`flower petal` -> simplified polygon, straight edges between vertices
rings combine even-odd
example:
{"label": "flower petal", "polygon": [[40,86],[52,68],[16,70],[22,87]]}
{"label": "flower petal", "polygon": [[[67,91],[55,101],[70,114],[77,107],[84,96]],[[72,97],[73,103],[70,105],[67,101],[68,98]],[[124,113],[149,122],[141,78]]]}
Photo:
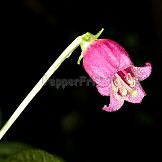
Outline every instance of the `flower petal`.
{"label": "flower petal", "polygon": [[111,92],[111,85],[107,86],[103,86],[105,87],[98,85],[96,87],[99,93],[104,96],[109,96]]}
{"label": "flower petal", "polygon": [[149,78],[150,73],[151,75],[152,67],[150,63],[146,63],[145,65],[147,66],[141,67],[133,67],[133,71],[134,75],[138,78],[139,81],[145,80],[148,76]]}
{"label": "flower petal", "polygon": [[83,62],[83,66],[86,71],[92,79],[93,81],[99,85],[103,86],[107,86],[109,81],[113,78],[115,72],[116,74],[117,70],[117,60],[115,60],[114,62],[110,62],[114,64],[112,65],[108,63],[111,61],[107,62],[107,60],[111,60],[110,59],[108,55],[108,54],[113,57],[113,55],[109,52],[109,48],[107,46],[103,47],[104,44],[100,43],[99,44],[97,40],[90,45],[90,46],[84,53]]}
{"label": "flower petal", "polygon": [[118,72],[120,70],[122,70],[132,65],[132,63],[127,53],[124,48],[114,41],[109,39],[100,39],[91,43],[89,47],[83,52],[83,66],[85,70],[96,84],[103,86],[108,86],[107,81],[111,81],[114,76],[114,74]]}
{"label": "flower petal", "polygon": [[127,99],[124,99],[127,101],[133,103],[141,103],[143,98],[146,94],[145,92],[139,83],[137,83],[135,87],[135,89],[137,92],[137,96],[133,96],[129,95]]}
{"label": "flower petal", "polygon": [[116,60],[113,60],[113,62],[118,64],[118,71],[121,70],[122,70],[130,66],[131,64],[132,66],[132,61],[131,61],[127,52],[123,47],[116,42],[112,40],[108,39],[108,40],[103,39],[104,44],[111,49],[112,52],[115,57],[116,55]]}
{"label": "flower petal", "polygon": [[108,107],[105,105],[102,109],[105,111],[112,112],[116,111],[120,109],[124,103],[124,99],[119,96],[120,95],[114,94],[110,96],[110,103]]}

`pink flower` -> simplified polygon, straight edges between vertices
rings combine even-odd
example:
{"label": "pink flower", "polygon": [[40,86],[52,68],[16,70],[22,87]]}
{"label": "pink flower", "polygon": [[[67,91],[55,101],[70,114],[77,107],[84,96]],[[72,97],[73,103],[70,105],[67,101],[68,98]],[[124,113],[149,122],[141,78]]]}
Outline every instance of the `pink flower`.
{"label": "pink flower", "polygon": [[103,110],[110,112],[115,111],[121,108],[125,100],[129,102],[136,103],[141,103],[141,102],[143,98],[146,94],[141,86],[139,82],[145,79],[150,76],[151,70],[151,65],[150,63],[146,63],[144,67],[135,67],[130,59],[128,54],[123,47],[122,47],[117,43],[109,39],[97,39],[99,40],[95,40],[89,44],[82,54],[83,56],[83,66],[85,70],[96,84],[99,93],[104,96],[110,96],[110,102],[109,106],[104,105]]}

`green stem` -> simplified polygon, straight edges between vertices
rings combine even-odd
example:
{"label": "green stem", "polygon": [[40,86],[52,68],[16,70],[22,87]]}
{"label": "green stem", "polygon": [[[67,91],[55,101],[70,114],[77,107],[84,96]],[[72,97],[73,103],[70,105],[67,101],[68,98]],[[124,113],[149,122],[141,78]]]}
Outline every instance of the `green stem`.
{"label": "green stem", "polygon": [[76,38],[62,53],[52,65],[43,76],[34,87],[29,93],[26,97],[21,103],[9,119],[6,123],[2,128],[0,131],[0,141],[2,138],[8,130],[16,120],[26,107],[35,96],[41,89],[43,86],[48,80],[51,76],[58,68],[66,58],[68,58],[73,51],[79,46],[82,40],[82,36],[80,36]]}

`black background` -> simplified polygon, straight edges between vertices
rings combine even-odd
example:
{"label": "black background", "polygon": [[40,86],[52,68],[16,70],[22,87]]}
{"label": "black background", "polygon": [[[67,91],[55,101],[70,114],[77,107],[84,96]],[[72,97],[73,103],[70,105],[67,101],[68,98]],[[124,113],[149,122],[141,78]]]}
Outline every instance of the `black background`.
{"label": "black background", "polygon": [[[74,1],[70,0],[66,1],[38,0],[24,0],[20,1],[9,1],[1,2],[1,22],[0,37],[1,41],[0,56],[0,106],[2,113],[3,124],[4,124],[31,89],[37,82],[60,54],[76,37],[89,31],[94,34],[98,32],[102,27],[105,29],[100,38],[109,38],[121,43],[129,53],[131,58],[136,66],[143,66],[146,61],[152,62],[153,70],[151,76],[146,80],[141,83],[147,94],[142,103],[138,105],[125,102],[124,106],[118,111],[114,113],[108,113],[101,110],[102,106],[109,103],[109,98],[100,96],[94,86],[68,86],[64,89],[61,88],[57,89],[47,83],[32,101],[7,133],[4,137],[2,141],[19,141],[27,143],[31,145],[62,157],[69,162],[74,162],[108,161],[112,158],[115,159],[126,160],[146,158],[158,158],[160,150],[158,149],[161,145],[161,104],[160,100],[161,78],[160,66],[161,62],[162,47],[162,34],[161,29],[162,13],[160,0],[126,1],[127,0],[119,1],[115,0],[111,1]],[[61,66],[51,78],[75,79],[84,76],[88,77],[82,66],[77,65],[77,60],[81,51],[79,47]]]}

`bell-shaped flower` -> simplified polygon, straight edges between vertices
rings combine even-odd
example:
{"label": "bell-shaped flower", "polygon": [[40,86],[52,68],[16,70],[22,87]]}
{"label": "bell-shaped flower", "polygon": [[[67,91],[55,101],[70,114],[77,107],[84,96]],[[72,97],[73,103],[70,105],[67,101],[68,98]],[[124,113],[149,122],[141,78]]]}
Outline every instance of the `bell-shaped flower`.
{"label": "bell-shaped flower", "polygon": [[136,103],[141,103],[142,99],[146,94],[141,86],[139,82],[145,79],[150,76],[151,70],[151,63],[146,63],[144,67],[136,67],[132,62],[128,54],[123,47],[114,41],[109,39],[97,39],[90,42],[84,49],[82,53],[83,61],[83,66],[85,70],[96,84],[99,93],[104,96],[110,96],[110,101],[109,106],[105,105],[102,109],[109,112],[115,111],[121,108],[125,100],[129,102]]}

